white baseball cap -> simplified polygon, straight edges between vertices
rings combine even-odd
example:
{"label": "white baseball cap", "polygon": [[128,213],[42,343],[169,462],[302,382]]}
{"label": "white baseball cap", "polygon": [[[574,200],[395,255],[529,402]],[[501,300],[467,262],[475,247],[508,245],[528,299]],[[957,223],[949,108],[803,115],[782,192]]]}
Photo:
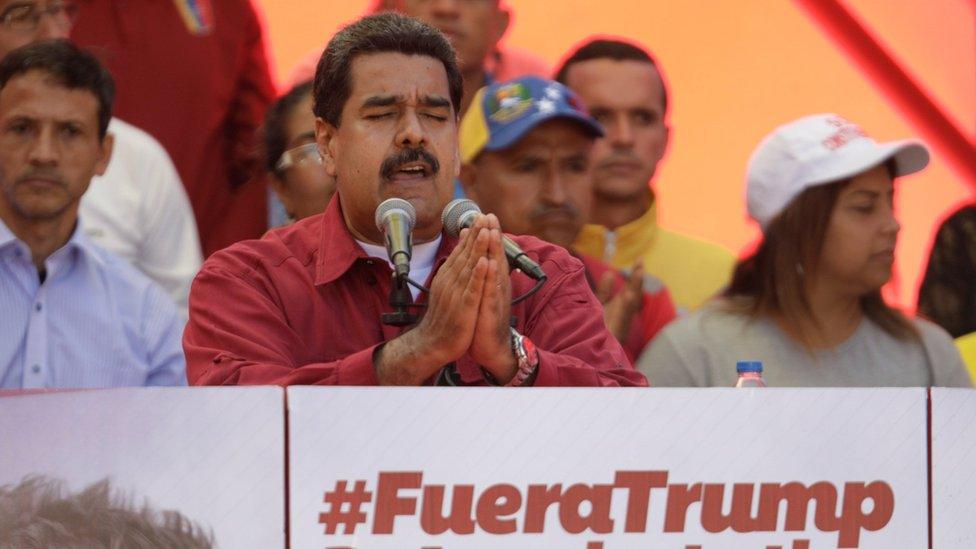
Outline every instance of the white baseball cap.
{"label": "white baseball cap", "polygon": [[806,189],[847,179],[894,159],[895,178],[917,172],[925,168],[929,160],[929,153],[925,146],[917,140],[903,140],[878,144],[858,126],[839,115],[827,113],[807,116],[778,127],[761,141],[749,160],[747,175],[747,207],[749,215],[763,229]]}

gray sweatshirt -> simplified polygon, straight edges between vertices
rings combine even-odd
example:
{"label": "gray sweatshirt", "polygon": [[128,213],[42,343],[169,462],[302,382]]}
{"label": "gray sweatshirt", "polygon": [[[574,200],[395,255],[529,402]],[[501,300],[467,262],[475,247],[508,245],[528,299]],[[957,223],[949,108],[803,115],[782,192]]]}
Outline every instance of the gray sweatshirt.
{"label": "gray sweatshirt", "polygon": [[809,351],[781,330],[773,320],[765,317],[753,320],[741,315],[727,312],[712,304],[668,325],[652,342],[638,360],[637,368],[647,376],[651,386],[732,387],[737,379],[736,362],[740,360],[763,361],[765,382],[772,387],[894,387],[919,386],[971,387],[972,383],[953,340],[943,329],[925,320],[914,319],[921,336],[921,342],[897,340],[866,317],[849,339],[831,349]]}

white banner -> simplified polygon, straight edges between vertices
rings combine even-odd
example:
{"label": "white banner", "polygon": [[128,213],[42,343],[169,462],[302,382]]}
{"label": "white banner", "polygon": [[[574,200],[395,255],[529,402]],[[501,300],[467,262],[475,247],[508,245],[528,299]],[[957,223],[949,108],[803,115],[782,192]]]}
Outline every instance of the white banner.
{"label": "white banner", "polygon": [[288,389],[291,544],[303,548],[411,548],[510,547],[599,549],[644,547],[665,548],[924,548],[928,545],[925,389],[686,390],[682,389],[404,389],[295,387]]}
{"label": "white banner", "polygon": [[[89,524],[64,524],[65,530],[102,528],[97,522],[108,517],[128,529],[152,530],[145,520],[153,523],[161,541],[152,546],[193,547],[205,546],[174,541],[174,522],[165,520],[164,511],[177,511],[185,522],[178,528],[185,535],[189,526],[202,532],[201,539],[212,533],[215,548],[284,548],[284,440],[283,390],[276,387],[253,388],[143,388],[82,391],[0,397],[0,486],[9,493],[21,493],[21,512],[28,514],[24,498],[40,501],[56,494],[62,508],[73,506],[77,512],[57,514],[67,520],[86,520]],[[109,504],[92,495],[102,489],[110,491],[112,510],[91,508]],[[0,506],[11,503],[11,498],[0,497]],[[90,546],[91,541],[70,546]],[[0,539],[12,533],[0,531]],[[50,546],[66,544],[62,539]]]}
{"label": "white banner", "polygon": [[966,547],[976,547],[976,391],[967,389],[948,389],[932,388],[931,394],[932,461],[933,533],[933,549],[952,549]]}

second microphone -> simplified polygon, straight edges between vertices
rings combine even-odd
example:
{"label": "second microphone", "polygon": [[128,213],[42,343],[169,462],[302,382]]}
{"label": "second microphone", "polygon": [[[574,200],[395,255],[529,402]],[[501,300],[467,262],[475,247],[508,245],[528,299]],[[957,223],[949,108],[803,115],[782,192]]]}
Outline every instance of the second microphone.
{"label": "second microphone", "polygon": [[[459,236],[461,229],[470,227],[479,216],[483,215],[477,204],[469,199],[455,199],[446,205],[442,214],[442,220],[445,231],[450,235],[455,237]],[[520,270],[532,279],[539,281],[546,280],[546,274],[536,262],[525,254],[518,245],[508,237],[503,235],[502,240],[505,253],[511,268]]]}

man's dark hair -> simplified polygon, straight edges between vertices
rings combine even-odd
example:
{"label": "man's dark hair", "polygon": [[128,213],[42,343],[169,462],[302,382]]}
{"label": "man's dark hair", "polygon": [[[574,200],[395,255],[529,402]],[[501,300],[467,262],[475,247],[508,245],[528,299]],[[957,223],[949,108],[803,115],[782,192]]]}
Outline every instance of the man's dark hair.
{"label": "man's dark hair", "polygon": [[[556,73],[555,80],[563,84],[568,85],[566,81],[569,68],[574,64],[586,61],[600,59],[609,59],[617,61],[635,61],[649,64],[661,75],[660,68],[650,53],[636,45],[623,41],[607,39],[594,39],[584,44],[565,60]],[[667,113],[668,101],[668,93],[662,77],[662,111]]]}
{"label": "man's dark hair", "polygon": [[115,95],[115,84],[110,74],[93,55],[82,50],[67,40],[54,40],[34,43],[14,50],[0,61],[0,88],[4,88],[13,77],[22,75],[34,70],[45,72],[58,84],[72,90],[81,89],[90,91],[98,100],[99,137],[104,139],[112,113],[112,107]]}
{"label": "man's dark hair", "polygon": [[462,94],[462,79],[457,62],[456,54],[445,36],[435,28],[419,20],[391,12],[367,16],[343,28],[332,38],[318,62],[314,82],[314,114],[335,126],[339,126],[342,110],[351,92],[350,70],[354,57],[366,54],[386,52],[428,56],[438,60],[442,63],[446,71],[451,101],[456,117],[459,112]]}
{"label": "man's dark hair", "polygon": [[276,165],[281,156],[285,151],[288,144],[288,137],[286,133],[286,121],[296,106],[311,93],[313,83],[310,81],[298,84],[270,106],[266,114],[263,129],[263,150],[266,168],[268,172],[276,173]]}

